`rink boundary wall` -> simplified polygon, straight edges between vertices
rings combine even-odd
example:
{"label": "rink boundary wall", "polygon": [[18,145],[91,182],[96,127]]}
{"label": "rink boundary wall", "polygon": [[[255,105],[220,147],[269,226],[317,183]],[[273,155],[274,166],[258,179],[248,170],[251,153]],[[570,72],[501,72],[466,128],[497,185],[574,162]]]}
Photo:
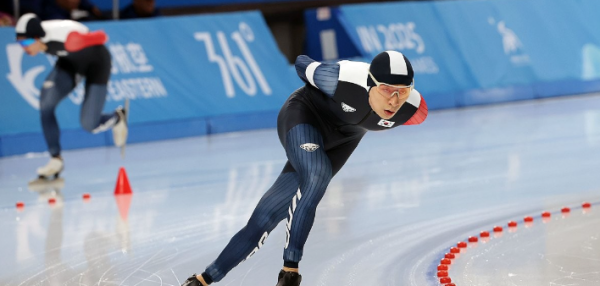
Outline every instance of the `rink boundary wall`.
{"label": "rink boundary wall", "polygon": [[[236,115],[227,115],[205,118],[171,121],[144,123],[130,126],[129,132],[128,143],[131,144],[161,140],[165,140],[222,133],[259,129],[275,128],[278,111]],[[42,133],[37,132],[4,136],[0,137],[0,157],[24,154],[32,152],[46,152],[46,145]],[[63,150],[100,147],[110,147],[114,145],[110,131],[94,135],[80,129],[61,130],[61,143]],[[241,121],[243,124],[233,124]]]}
{"label": "rink boundary wall", "polygon": [[[302,83],[279,50],[260,12],[247,12],[200,16],[175,17],[121,22],[103,22],[87,24],[91,30],[104,30],[111,38],[106,45],[113,56],[113,68],[104,112],[108,112],[123,104],[125,97],[131,101],[129,143],[135,143],[237,131],[275,127],[277,114],[288,95]],[[43,85],[45,77],[53,67],[53,61],[43,56],[27,57],[14,41],[14,29],[0,29],[0,46],[6,47],[6,57],[0,56],[0,73],[7,76],[0,79],[0,157],[46,151],[39,121],[39,91],[34,91]],[[83,88],[81,84],[55,109],[61,132],[61,146],[63,150],[113,145],[111,132],[93,135],[81,130],[79,115],[83,97]]]}
{"label": "rink boundary wall", "polygon": [[[600,25],[600,20],[590,12],[600,10],[600,1],[588,0],[566,3],[556,0],[545,2],[538,0],[491,0],[487,1],[447,1],[346,5],[330,11],[328,18],[319,13],[306,13],[307,17],[322,17],[312,24],[308,39],[319,38],[353,44],[355,48],[340,54],[368,63],[373,56],[392,45],[413,61],[417,71],[416,87],[424,96],[431,110],[472,106],[586,93],[600,91],[600,30],[593,28]],[[131,98],[130,143],[134,143],[275,127],[277,113],[288,95],[303,84],[279,50],[261,14],[257,11],[112,22],[87,23],[91,30],[104,29],[111,38],[107,45],[113,55],[113,71],[105,112],[122,104],[124,98]],[[0,56],[0,90],[0,157],[44,151],[45,147],[39,124],[39,112],[34,106],[37,99],[35,89],[41,85],[54,64],[44,56],[26,57],[14,41],[14,29],[4,28],[0,30],[0,48],[6,48],[6,56]],[[61,124],[63,150],[113,145],[110,131],[99,135],[90,135],[78,126],[82,91],[75,92],[57,108],[57,116]],[[391,10],[405,10],[401,24],[395,13],[384,13]],[[560,20],[545,22],[543,15],[558,15],[550,18]],[[345,33],[342,40],[336,34]]]}

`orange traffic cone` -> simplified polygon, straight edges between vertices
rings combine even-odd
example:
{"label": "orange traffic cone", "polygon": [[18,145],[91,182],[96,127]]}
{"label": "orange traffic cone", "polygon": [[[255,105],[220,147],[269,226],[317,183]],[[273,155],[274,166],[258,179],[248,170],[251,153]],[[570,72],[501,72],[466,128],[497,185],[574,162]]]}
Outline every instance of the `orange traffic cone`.
{"label": "orange traffic cone", "polygon": [[131,185],[130,187],[129,181],[125,170],[122,166],[119,171],[119,172],[116,185],[114,195],[132,194]]}

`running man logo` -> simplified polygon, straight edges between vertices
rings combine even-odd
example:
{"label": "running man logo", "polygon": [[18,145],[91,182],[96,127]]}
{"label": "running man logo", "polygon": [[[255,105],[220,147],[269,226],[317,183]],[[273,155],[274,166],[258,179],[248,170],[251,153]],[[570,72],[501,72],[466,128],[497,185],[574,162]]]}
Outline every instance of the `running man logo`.
{"label": "running man logo", "polygon": [[42,65],[36,66],[24,72],[22,68],[22,63],[24,52],[20,45],[15,43],[16,44],[8,44],[6,47],[10,71],[7,78],[20,95],[35,109],[39,109],[39,102],[40,90],[35,87],[35,80],[46,68]]}
{"label": "running man logo", "polygon": [[505,21],[501,21],[497,23],[497,28],[498,32],[502,35],[503,39],[503,43],[504,49],[505,54],[509,55],[510,53],[514,53],[518,51],[522,46],[522,44],[518,37],[514,32],[514,31],[506,27]]}
{"label": "running man logo", "polygon": [[502,41],[504,53],[509,56],[512,63],[516,65],[526,65],[530,63],[530,59],[528,55],[524,52],[522,43],[516,33],[511,29],[507,27],[505,21],[500,21],[496,23],[495,19],[489,18],[489,23],[494,26],[502,37]]}

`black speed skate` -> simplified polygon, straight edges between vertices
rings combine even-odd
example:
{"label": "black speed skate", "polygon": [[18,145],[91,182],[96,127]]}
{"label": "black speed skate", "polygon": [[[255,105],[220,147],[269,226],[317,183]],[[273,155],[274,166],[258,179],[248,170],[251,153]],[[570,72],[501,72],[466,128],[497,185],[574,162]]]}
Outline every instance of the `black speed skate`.
{"label": "black speed skate", "polygon": [[182,285],[183,286],[203,286],[203,284],[196,278],[196,274],[194,274],[188,278]]}
{"label": "black speed skate", "polygon": [[302,279],[302,277],[300,274],[293,272],[288,272],[281,270],[279,274],[277,286],[299,286]]}

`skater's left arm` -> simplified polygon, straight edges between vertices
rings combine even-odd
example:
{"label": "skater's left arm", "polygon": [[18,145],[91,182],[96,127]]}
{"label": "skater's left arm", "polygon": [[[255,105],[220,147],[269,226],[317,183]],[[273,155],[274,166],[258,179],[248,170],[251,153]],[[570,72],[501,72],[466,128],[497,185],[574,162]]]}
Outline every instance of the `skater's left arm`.
{"label": "skater's left arm", "polygon": [[330,97],[334,95],[337,87],[340,68],[339,63],[323,63],[316,61],[305,55],[301,55],[296,58],[295,66],[298,76],[305,82],[317,88]]}

